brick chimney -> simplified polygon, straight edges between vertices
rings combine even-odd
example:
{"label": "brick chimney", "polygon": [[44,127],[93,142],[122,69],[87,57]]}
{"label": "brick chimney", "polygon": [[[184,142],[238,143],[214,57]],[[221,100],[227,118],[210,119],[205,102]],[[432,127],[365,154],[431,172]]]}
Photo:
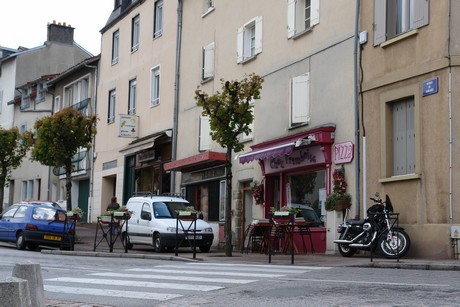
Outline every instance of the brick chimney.
{"label": "brick chimney", "polygon": [[61,26],[61,23],[56,23],[55,19],[52,24],[48,24],[47,39],[47,41],[64,43],[69,44],[73,44],[74,42],[74,27],[73,29],[70,25],[66,25],[65,21]]}

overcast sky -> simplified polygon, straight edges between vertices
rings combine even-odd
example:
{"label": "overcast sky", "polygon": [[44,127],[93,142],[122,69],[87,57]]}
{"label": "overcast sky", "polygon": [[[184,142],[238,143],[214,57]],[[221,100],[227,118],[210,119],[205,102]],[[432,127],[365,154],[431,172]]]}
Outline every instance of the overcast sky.
{"label": "overcast sky", "polygon": [[31,48],[43,45],[47,37],[47,24],[54,21],[69,24],[74,28],[74,41],[93,54],[96,55],[100,53],[100,42],[101,36],[99,31],[102,29],[111,13],[113,8],[114,0],[6,0],[2,0],[1,5],[0,28],[0,46],[16,49],[20,46]]}

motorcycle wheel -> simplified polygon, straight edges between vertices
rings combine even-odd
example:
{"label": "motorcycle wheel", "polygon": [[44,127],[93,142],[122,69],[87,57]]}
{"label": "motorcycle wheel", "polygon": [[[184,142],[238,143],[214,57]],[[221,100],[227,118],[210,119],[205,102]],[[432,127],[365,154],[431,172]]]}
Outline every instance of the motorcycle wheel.
{"label": "motorcycle wheel", "polygon": [[[351,257],[356,253],[357,249],[355,248],[350,247],[346,244],[338,244],[338,249],[340,253],[343,257]],[[339,237],[340,240],[352,240],[353,238],[353,236],[349,234],[345,235],[342,232]]]}
{"label": "motorcycle wheel", "polygon": [[391,231],[386,231],[380,238],[378,242],[378,247],[381,254],[386,258],[392,259],[399,258],[403,257],[408,251],[410,247],[410,239],[408,235],[403,230],[399,229],[395,229]]}

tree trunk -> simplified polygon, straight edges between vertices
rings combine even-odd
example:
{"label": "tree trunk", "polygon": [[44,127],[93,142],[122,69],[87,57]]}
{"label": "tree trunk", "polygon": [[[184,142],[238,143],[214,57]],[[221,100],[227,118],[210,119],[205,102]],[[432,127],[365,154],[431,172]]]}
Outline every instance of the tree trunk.
{"label": "tree trunk", "polygon": [[231,257],[233,248],[232,243],[232,218],[231,213],[232,179],[232,169],[231,156],[232,150],[231,148],[227,148],[225,169],[226,167],[226,188],[225,211],[225,222],[224,226],[225,248],[224,246],[226,256]]}
{"label": "tree trunk", "polygon": [[[6,178],[6,171],[4,170],[3,169],[2,174],[0,177],[0,213],[1,213],[7,208],[3,208],[4,200],[4,193]],[[5,175],[5,176],[3,175],[4,173]]]}
{"label": "tree trunk", "polygon": [[71,211],[72,209],[71,190],[72,185],[71,178],[71,167],[69,172],[68,168],[67,167],[66,170],[66,203],[67,211]]}

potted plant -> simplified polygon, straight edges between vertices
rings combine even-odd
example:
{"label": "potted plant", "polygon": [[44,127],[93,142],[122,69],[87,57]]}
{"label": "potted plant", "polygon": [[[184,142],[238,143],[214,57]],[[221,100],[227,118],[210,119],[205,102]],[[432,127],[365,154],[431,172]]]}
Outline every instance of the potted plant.
{"label": "potted plant", "polygon": [[351,206],[351,195],[347,191],[347,183],[345,179],[345,170],[342,164],[342,167],[334,171],[333,176],[333,190],[331,194],[327,197],[325,207],[326,205],[326,210],[330,211],[334,210],[339,211],[347,209]]}
{"label": "potted plant", "polygon": [[262,183],[258,184],[260,183],[258,181],[254,181],[251,187],[252,191],[252,195],[255,200],[256,205],[263,205],[264,203],[264,187]]}

